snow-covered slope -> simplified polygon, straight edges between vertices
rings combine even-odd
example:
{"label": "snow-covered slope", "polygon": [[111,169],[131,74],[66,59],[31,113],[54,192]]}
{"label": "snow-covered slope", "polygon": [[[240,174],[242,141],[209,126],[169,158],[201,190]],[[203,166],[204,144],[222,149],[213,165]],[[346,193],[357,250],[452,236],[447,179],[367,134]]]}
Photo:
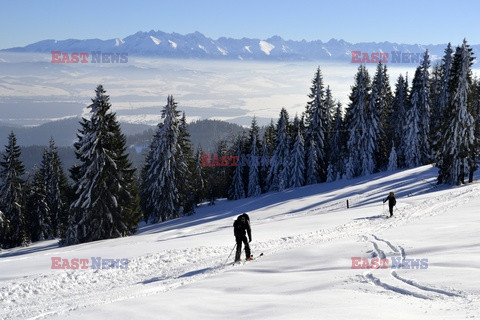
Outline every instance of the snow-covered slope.
{"label": "snow-covered slope", "polygon": [[[214,206],[200,207],[195,215],[164,223],[142,227],[135,236],[59,248],[54,241],[46,241],[29,246],[0,253],[0,319],[193,319],[464,319],[478,319],[480,312],[480,291],[479,286],[480,256],[479,225],[480,185],[476,183],[460,187],[435,187],[436,168],[426,166],[388,174],[384,173],[348,181],[321,184],[235,201],[220,201]],[[248,212],[251,219],[253,238],[251,245],[254,255],[264,253],[263,257],[241,265],[225,264],[234,244],[232,225],[234,218],[241,212]],[[51,257],[87,259],[94,257],[129,260],[128,269],[51,270]],[[428,269],[352,269],[352,257],[398,259],[428,259]],[[396,191],[397,207],[393,218],[386,219],[382,200],[389,191]],[[345,208],[347,199],[351,208]]]}

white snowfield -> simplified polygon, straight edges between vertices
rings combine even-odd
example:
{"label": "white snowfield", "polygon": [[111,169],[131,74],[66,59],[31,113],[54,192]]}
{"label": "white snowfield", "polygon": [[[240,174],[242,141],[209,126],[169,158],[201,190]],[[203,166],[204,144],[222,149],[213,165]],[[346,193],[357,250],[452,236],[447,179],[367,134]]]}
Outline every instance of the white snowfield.
{"label": "white snowfield", "polygon": [[[200,207],[195,215],[164,223],[142,227],[135,236],[59,248],[55,241],[46,241],[0,253],[0,319],[7,319],[480,319],[480,184],[474,183],[459,187],[435,186],[436,170],[429,165],[415,169],[379,174],[347,181],[321,184],[235,201],[220,201],[214,206]],[[233,255],[226,261],[234,245],[232,224],[237,215],[248,211],[251,221],[253,239],[251,246],[254,255],[265,254],[254,261],[232,266]],[[128,269],[90,269],[92,257],[107,259],[129,259]],[[88,269],[51,269],[53,257],[90,260]],[[352,257],[370,260],[374,258],[390,260],[386,269],[352,269]],[[397,204],[393,218],[385,219],[387,208],[382,201],[390,191],[396,192]],[[410,264],[423,260],[423,268],[391,269],[392,261],[404,260]],[[345,207],[348,198],[350,209]]]}

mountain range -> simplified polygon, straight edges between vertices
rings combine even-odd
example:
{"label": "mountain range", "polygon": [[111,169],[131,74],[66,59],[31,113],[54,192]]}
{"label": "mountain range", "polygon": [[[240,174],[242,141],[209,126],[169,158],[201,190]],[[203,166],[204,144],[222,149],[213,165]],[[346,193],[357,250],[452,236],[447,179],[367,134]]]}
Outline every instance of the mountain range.
{"label": "mountain range", "polygon": [[[320,40],[306,41],[285,40],[277,35],[264,40],[248,38],[237,39],[222,37],[215,40],[208,37],[197,31],[189,34],[168,33],[152,30],[148,32],[138,32],[123,38],[110,39],[106,40],[92,39],[43,40],[23,47],[17,47],[0,50],[7,52],[25,52],[48,53],[52,51],[58,51],[70,53],[79,52],[125,53],[129,56],[155,56],[173,58],[187,58],[206,59],[279,61],[300,60],[352,60],[352,50],[370,54],[377,52],[389,53],[392,60],[392,52],[410,54],[422,54],[427,48],[433,60],[439,59],[443,54],[447,44],[404,44],[389,42],[368,42],[352,43],[342,40],[332,39],[325,43]],[[480,45],[471,45],[475,53],[480,50]],[[460,43],[463,39],[448,39]],[[458,44],[453,42],[454,47]]]}

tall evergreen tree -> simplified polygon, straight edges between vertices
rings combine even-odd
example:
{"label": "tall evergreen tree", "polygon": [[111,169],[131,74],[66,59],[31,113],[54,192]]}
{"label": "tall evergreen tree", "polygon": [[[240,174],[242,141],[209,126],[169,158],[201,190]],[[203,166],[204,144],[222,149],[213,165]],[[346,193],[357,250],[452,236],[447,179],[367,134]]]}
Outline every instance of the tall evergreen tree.
{"label": "tall evergreen tree", "polygon": [[[306,140],[308,141],[307,148],[307,162],[309,167],[307,170],[307,184],[325,181],[326,179],[327,158],[326,149],[327,148],[325,135],[329,128],[330,118],[325,102],[325,91],[320,67],[318,67],[313,80],[309,96],[310,100],[307,104],[306,111]],[[315,150],[310,149],[315,148]]]}
{"label": "tall evergreen tree", "polygon": [[[52,237],[54,233],[52,229],[52,224],[50,211],[46,202],[46,185],[44,181],[44,172],[43,168],[39,168],[35,173],[28,189],[28,193],[26,203],[26,207],[29,217],[29,230],[30,238],[33,242],[48,239]],[[44,158],[45,158],[48,150],[44,150]]]}
{"label": "tall evergreen tree", "polygon": [[250,136],[252,138],[251,142],[251,146],[249,166],[248,190],[248,197],[255,197],[261,195],[260,179],[259,166],[260,164],[259,159],[260,161],[259,154],[257,144],[257,135],[254,134]]}
{"label": "tall evergreen tree", "polygon": [[66,231],[68,220],[68,195],[70,192],[70,187],[66,176],[53,138],[51,138],[48,148],[45,150],[40,170],[42,176],[42,180],[45,187],[45,202],[48,208],[49,218],[51,225],[52,237],[63,237]]}
{"label": "tall evergreen tree", "polygon": [[288,125],[289,127],[288,112],[283,107],[281,110],[279,119],[277,125],[277,130],[275,148],[270,164],[270,171],[267,179],[270,190],[275,190],[282,191],[288,187],[289,180],[288,167],[288,160],[290,155],[290,151],[289,147],[290,143],[288,135]]}
{"label": "tall evergreen tree", "polygon": [[130,163],[126,149],[126,138],[122,133],[115,114],[111,112],[111,106],[108,95],[101,84],[95,90],[96,95],[89,107],[91,115],[90,119],[82,118],[81,127],[77,135],[78,141],[74,144],[76,156],[80,163],[74,177],[74,188],[76,197],[70,208],[69,225],[63,242],[68,245],[123,236],[133,233],[136,229],[139,217],[138,198],[136,194],[135,171]]}
{"label": "tall evergreen tree", "polygon": [[348,160],[346,166],[346,177],[347,179],[364,174],[372,173],[374,168],[374,147],[373,143],[376,138],[377,132],[375,128],[374,114],[369,113],[369,102],[370,80],[366,66],[360,66],[355,77],[355,82],[350,95],[350,103],[346,115],[346,123],[349,136],[347,143]]}
{"label": "tall evergreen tree", "polygon": [[[236,200],[238,199],[245,198],[245,189],[243,177],[244,161],[240,161],[234,170],[233,179],[230,187],[229,194],[230,199]],[[243,145],[243,140],[241,136],[238,136],[235,146],[236,144],[237,155],[242,155]]]}
{"label": "tall evergreen tree", "polygon": [[205,189],[206,185],[204,168],[202,165],[202,157],[203,151],[200,145],[199,145],[195,154],[194,163],[195,163],[192,177],[193,185],[194,200],[196,205],[203,201],[205,199],[206,193]]}
{"label": "tall evergreen tree", "polygon": [[427,50],[425,54],[421,65],[416,70],[412,85],[409,108],[407,115],[406,127],[404,129],[405,134],[404,143],[405,161],[407,167],[414,167],[429,163],[431,157],[429,136],[430,138],[430,116],[429,93],[429,56]]}
{"label": "tall evergreen tree", "polygon": [[344,169],[344,161],[343,161],[345,149],[344,147],[345,141],[344,135],[345,135],[344,125],[342,113],[342,107],[340,102],[338,102],[335,111],[330,131],[331,131],[331,137],[329,141],[329,164],[330,170],[328,170],[330,173],[328,181],[329,182],[336,180],[341,177]]}
{"label": "tall evergreen tree", "polygon": [[473,106],[468,102],[468,96],[472,81],[471,76],[471,68],[473,59],[471,49],[464,40],[462,46],[457,48],[454,59],[452,63],[452,75],[449,86],[450,88],[450,101],[448,117],[443,135],[442,144],[443,156],[437,164],[440,168],[438,181],[442,183],[455,184],[460,184],[465,183],[465,177],[469,175],[469,183],[473,178],[473,173],[476,169],[475,160],[475,147],[476,143],[475,130],[475,120],[472,114],[473,110]]}
{"label": "tall evergreen tree", "polygon": [[28,244],[29,240],[26,231],[26,219],[24,211],[24,198],[23,193],[25,188],[22,176],[24,173],[24,167],[20,159],[21,151],[17,143],[15,134],[12,131],[8,138],[8,143],[5,148],[3,159],[0,163],[0,211],[3,212],[3,222],[0,231],[0,246],[4,248],[10,248]]}
{"label": "tall evergreen tree", "polygon": [[290,180],[289,186],[293,187],[299,187],[304,185],[305,179],[304,181],[305,169],[305,158],[304,141],[302,133],[299,127],[298,129],[293,149],[291,151],[290,161],[289,168],[291,169]]}
{"label": "tall evergreen tree", "polygon": [[187,127],[186,116],[184,112],[179,123],[179,133],[178,142],[179,146],[177,158],[177,163],[176,170],[177,168],[176,176],[180,178],[178,180],[179,184],[178,186],[180,205],[181,207],[180,214],[193,214],[195,206],[192,177],[192,173],[194,169],[194,165],[193,149],[191,145],[190,136]]}
{"label": "tall evergreen tree", "polygon": [[404,133],[404,129],[407,123],[406,122],[408,106],[408,80],[404,79],[402,75],[399,75],[395,87],[395,92],[393,102],[393,109],[389,121],[389,131],[387,131],[392,138],[392,147],[393,145],[397,146],[396,150],[397,158],[397,162],[399,167],[405,167],[405,151],[401,148],[404,146],[403,142],[405,137]]}

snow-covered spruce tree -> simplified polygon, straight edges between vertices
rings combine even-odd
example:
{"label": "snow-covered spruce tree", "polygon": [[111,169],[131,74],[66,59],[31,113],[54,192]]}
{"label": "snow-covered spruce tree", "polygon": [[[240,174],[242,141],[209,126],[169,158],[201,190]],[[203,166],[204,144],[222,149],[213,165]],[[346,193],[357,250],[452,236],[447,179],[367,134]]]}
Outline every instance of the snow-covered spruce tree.
{"label": "snow-covered spruce tree", "polygon": [[398,167],[404,167],[405,165],[404,157],[405,153],[403,149],[402,150],[404,135],[404,127],[406,126],[406,122],[408,106],[408,80],[404,79],[402,75],[399,75],[395,87],[395,92],[393,102],[393,109],[389,119],[390,129],[390,135],[392,139],[392,147],[393,145],[397,146],[396,152],[397,156],[397,161]]}
{"label": "snow-covered spruce tree", "polygon": [[204,200],[206,195],[205,188],[206,185],[204,168],[202,165],[202,157],[203,151],[200,145],[198,145],[197,150],[195,154],[194,161],[195,164],[192,177],[194,198],[195,205],[197,205]]}
{"label": "snow-covered spruce tree", "polygon": [[397,164],[397,154],[396,152],[394,143],[393,143],[389,158],[389,161],[387,169],[389,171],[396,171],[398,167]]}
{"label": "snow-covered spruce tree", "polygon": [[407,167],[415,167],[429,163],[431,156],[429,139],[430,133],[429,81],[429,58],[427,49],[421,65],[416,70],[412,85],[409,110],[407,112],[406,125],[404,128],[404,137],[403,141],[404,145],[403,150],[405,153],[405,163]]}
{"label": "snow-covered spruce tree", "polygon": [[287,131],[289,126],[288,113],[283,107],[281,110],[279,119],[277,125],[277,131],[275,145],[275,149],[272,157],[271,157],[269,174],[267,179],[269,190],[275,190],[282,191],[288,187],[289,180],[288,179],[288,162],[290,154],[290,150],[289,147],[290,143]]}
{"label": "snow-covered spruce tree", "polygon": [[434,96],[432,96],[431,117],[430,126],[431,124],[431,147],[433,160],[438,163],[442,157],[442,133],[445,129],[445,118],[448,117],[450,95],[449,86],[451,75],[453,52],[450,42],[444,52],[444,55],[438,69],[432,72],[431,91]]}
{"label": "snow-covered spruce tree", "polygon": [[146,206],[152,212],[148,213],[150,223],[155,223],[160,221],[164,221],[179,217],[182,212],[182,197],[185,197],[179,194],[182,176],[178,176],[180,172],[185,172],[187,165],[182,150],[180,113],[177,109],[177,105],[172,96],[168,96],[166,105],[162,111],[162,123],[159,123],[150,147],[151,153],[149,160],[145,165],[146,175],[146,180],[143,181],[144,186],[142,188],[147,197]]}
{"label": "snow-covered spruce tree", "polygon": [[111,112],[109,98],[101,84],[95,90],[96,95],[89,107],[91,115],[89,119],[83,118],[77,136],[78,141],[74,144],[76,156],[79,162],[76,170],[72,171],[72,178],[74,182],[75,198],[70,207],[69,224],[63,243],[68,245],[129,235],[135,231],[137,226],[140,215],[135,177],[135,170],[128,159],[128,155],[126,151],[126,139],[121,130],[115,114]]}
{"label": "snow-covered spruce tree", "polygon": [[336,180],[342,176],[344,169],[344,157],[345,149],[344,145],[346,140],[345,135],[344,125],[342,113],[342,106],[340,102],[338,102],[335,111],[330,129],[331,133],[331,136],[329,140],[329,170],[327,167],[327,171],[331,173],[327,175],[327,181],[330,182]]}
{"label": "snow-covered spruce tree", "polygon": [[44,153],[40,169],[43,183],[45,187],[45,203],[47,204],[51,225],[52,237],[62,237],[65,233],[67,226],[68,218],[68,195],[70,192],[70,187],[66,176],[53,138],[51,138],[49,146]]}
{"label": "snow-covered spruce tree", "polygon": [[180,214],[193,214],[195,206],[193,189],[192,174],[195,165],[193,155],[193,150],[191,145],[190,136],[187,127],[186,116],[184,112],[179,123],[179,139],[178,137],[179,150],[177,158],[177,171],[176,176],[179,177],[179,185],[178,187],[180,204],[181,206]]}
{"label": "snow-covered spruce tree", "polygon": [[360,66],[355,77],[355,82],[350,95],[350,103],[346,113],[346,128],[349,135],[347,143],[347,150],[348,158],[346,166],[346,177],[350,178],[361,175],[372,173],[375,167],[374,158],[375,147],[374,143],[378,134],[375,119],[375,115],[368,112],[369,108],[369,102],[370,80],[366,66]]}
{"label": "snow-covered spruce tree", "polygon": [[260,159],[257,144],[257,139],[258,135],[253,134],[251,137],[251,147],[249,163],[248,192],[248,197],[255,197],[261,195],[260,178],[260,171],[259,173]]}
{"label": "snow-covered spruce tree", "polygon": [[290,184],[289,182],[290,187],[302,187],[305,183],[304,177],[305,173],[305,157],[304,142],[302,133],[299,126],[297,133],[293,149],[291,151],[289,168],[291,169],[290,178]]}
{"label": "snow-covered spruce tree", "polygon": [[[310,100],[307,104],[305,113],[306,131],[305,138],[308,142],[306,147],[307,157],[307,175],[306,180],[307,184],[322,182],[326,180],[327,157],[326,150],[327,146],[326,144],[325,135],[328,130],[328,126],[330,119],[325,102],[325,91],[320,67],[318,67],[313,80],[309,95],[308,96]],[[316,150],[309,150],[313,148]]]}
{"label": "snow-covered spruce tree", "polygon": [[[34,242],[51,238],[53,237],[52,223],[50,219],[51,215],[46,201],[46,185],[44,181],[44,171],[42,167],[35,171],[33,178],[28,188],[28,192],[26,202],[26,210],[28,213],[29,218],[28,219],[29,225],[28,227],[31,241]],[[47,149],[44,152],[44,160],[47,155]]]}
{"label": "snow-covered spruce tree", "polygon": [[[235,168],[232,181],[230,186],[229,193],[229,198],[235,200],[245,198],[245,189],[243,177],[243,171],[246,166],[244,166],[244,160],[240,160]],[[236,141],[235,145],[237,150],[236,154],[241,156],[243,148],[243,140],[241,136],[239,136]]]}
{"label": "snow-covered spruce tree", "polygon": [[27,245],[29,240],[26,231],[26,225],[24,209],[24,183],[22,176],[24,173],[24,167],[20,160],[21,150],[17,144],[15,135],[12,131],[8,138],[8,143],[5,148],[2,161],[0,161],[0,209],[3,213],[3,222],[0,231],[0,246],[4,248],[10,248],[23,245]]}
{"label": "snow-covered spruce tree", "polygon": [[442,147],[443,151],[441,161],[436,165],[440,167],[438,181],[444,183],[455,185],[465,183],[465,177],[470,174],[469,183],[473,178],[473,172],[475,169],[475,148],[476,144],[475,129],[475,120],[472,115],[473,107],[468,100],[468,96],[471,85],[471,75],[472,55],[471,50],[464,39],[462,46],[457,48],[452,65],[452,76],[450,86],[450,113],[448,114],[447,123],[443,132]]}
{"label": "snow-covered spruce tree", "polygon": [[268,173],[270,169],[270,159],[271,155],[269,152],[267,145],[266,138],[266,133],[262,141],[262,145],[261,154],[259,162],[260,168],[260,183],[261,191],[264,192],[268,191],[267,181]]}
{"label": "snow-covered spruce tree", "polygon": [[[386,65],[382,65],[381,60],[377,66],[376,72],[372,84],[372,98],[370,101],[370,108],[369,112],[373,114],[369,117],[377,122],[377,135],[375,143],[375,156],[376,170],[383,170],[387,167],[388,161],[388,155],[391,148],[391,140],[388,136],[391,131],[391,126],[389,120],[391,116],[392,112],[393,97]],[[376,99],[372,99],[374,95]]]}

